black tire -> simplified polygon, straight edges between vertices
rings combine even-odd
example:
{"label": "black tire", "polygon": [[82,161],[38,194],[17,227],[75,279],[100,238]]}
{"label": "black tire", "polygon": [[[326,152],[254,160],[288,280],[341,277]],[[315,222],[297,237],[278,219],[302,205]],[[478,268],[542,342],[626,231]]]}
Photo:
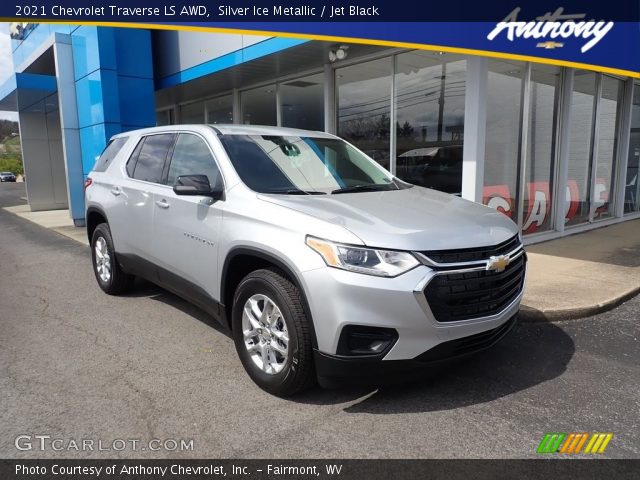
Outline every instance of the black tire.
{"label": "black tire", "polygon": [[[102,223],[97,226],[93,233],[91,241],[91,250],[93,270],[97,281],[101,289],[106,293],[112,295],[116,295],[124,293],[131,289],[134,281],[135,277],[124,272],[117,261],[116,255],[111,234],[110,229],[107,223]],[[110,278],[104,280],[98,272],[96,245],[99,239],[103,239],[105,243],[110,259],[111,273]]]}
{"label": "black tire", "polygon": [[[312,335],[310,322],[305,313],[301,294],[298,288],[293,284],[277,269],[261,269],[248,274],[240,283],[235,292],[232,310],[232,327],[235,346],[244,368],[255,383],[261,388],[274,395],[283,397],[290,396],[314,385],[316,378],[313,363]],[[284,367],[280,372],[272,374],[265,373],[254,363],[245,345],[242,324],[242,318],[245,302],[255,294],[265,295],[274,302],[281,311],[289,335],[288,350],[288,359]]]}

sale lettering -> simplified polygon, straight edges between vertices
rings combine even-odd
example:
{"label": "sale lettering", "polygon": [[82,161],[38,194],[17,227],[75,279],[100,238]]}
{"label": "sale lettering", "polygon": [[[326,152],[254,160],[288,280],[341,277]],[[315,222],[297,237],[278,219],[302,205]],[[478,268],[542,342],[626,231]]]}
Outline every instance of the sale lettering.
{"label": "sale lettering", "polygon": [[[524,233],[532,233],[546,226],[551,220],[551,211],[552,201],[549,182],[532,182],[527,185],[527,193],[524,204],[524,219],[522,229]],[[512,196],[508,185],[484,186],[483,195],[483,203],[512,218],[516,209],[515,198]],[[576,180],[569,180],[566,187],[565,200],[565,222],[570,221],[579,213],[583,203]],[[609,200],[608,183],[605,178],[598,178],[595,183],[594,198],[594,205],[596,216],[607,210]]]}

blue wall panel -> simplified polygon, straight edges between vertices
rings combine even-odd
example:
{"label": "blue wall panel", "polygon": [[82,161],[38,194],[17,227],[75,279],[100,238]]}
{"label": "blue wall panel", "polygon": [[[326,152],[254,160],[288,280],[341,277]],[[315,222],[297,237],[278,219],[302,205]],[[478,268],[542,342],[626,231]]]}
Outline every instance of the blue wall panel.
{"label": "blue wall panel", "polygon": [[118,76],[118,88],[120,104],[120,116],[124,131],[126,130],[125,125],[135,125],[135,128],[141,128],[155,125],[156,120],[155,109],[155,100],[153,79],[149,78],[141,78],[125,76]]}
{"label": "blue wall panel", "polygon": [[116,69],[117,64],[116,61],[115,42],[113,28],[109,28],[90,26],[81,26],[72,33],[72,42],[74,54],[74,69],[76,81],[81,78],[99,69]]}
{"label": "blue wall panel", "polygon": [[[124,28],[114,29],[114,38],[118,74],[122,75],[146,78],[153,78],[153,59],[151,53],[151,39],[150,32],[147,30]],[[139,52],[145,52],[142,56]]]}
{"label": "blue wall panel", "polygon": [[76,94],[78,106],[78,119],[80,128],[93,125],[104,122],[119,122],[120,115],[117,88],[117,76],[114,71],[100,69],[76,81]]}

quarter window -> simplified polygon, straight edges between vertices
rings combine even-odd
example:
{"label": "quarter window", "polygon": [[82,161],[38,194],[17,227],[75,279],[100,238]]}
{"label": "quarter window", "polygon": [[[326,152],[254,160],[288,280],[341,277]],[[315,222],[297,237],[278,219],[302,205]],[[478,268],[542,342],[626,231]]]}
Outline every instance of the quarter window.
{"label": "quarter window", "polygon": [[111,162],[120,151],[124,145],[127,141],[128,137],[120,137],[110,141],[105,149],[94,166],[93,171],[98,172],[104,172],[107,168]]}
{"label": "quarter window", "polygon": [[206,175],[212,187],[220,183],[220,173],[218,169],[213,156],[208,146],[204,140],[196,135],[188,134],[180,134],[176,142],[172,156],[168,174],[167,185],[174,186],[178,177],[186,175]]}
{"label": "quarter window", "polygon": [[133,178],[140,180],[156,183],[160,183],[162,178],[162,174],[166,157],[173,143],[174,138],[174,134],[159,134],[157,135],[151,135],[145,138],[142,146],[138,145],[136,149],[140,148],[139,154],[133,172]]}

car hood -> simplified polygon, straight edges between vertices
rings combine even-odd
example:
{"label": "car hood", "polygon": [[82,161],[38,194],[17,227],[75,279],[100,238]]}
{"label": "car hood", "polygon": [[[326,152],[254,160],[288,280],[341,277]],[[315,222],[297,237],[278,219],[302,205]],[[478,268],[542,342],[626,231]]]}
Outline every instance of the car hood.
{"label": "car hood", "polygon": [[376,192],[363,192],[328,195],[258,195],[261,199],[343,227],[359,237],[366,246],[406,250],[432,250],[466,248],[495,245],[509,239],[517,233],[517,227],[510,219],[490,208],[455,196],[415,186],[407,189]]}

